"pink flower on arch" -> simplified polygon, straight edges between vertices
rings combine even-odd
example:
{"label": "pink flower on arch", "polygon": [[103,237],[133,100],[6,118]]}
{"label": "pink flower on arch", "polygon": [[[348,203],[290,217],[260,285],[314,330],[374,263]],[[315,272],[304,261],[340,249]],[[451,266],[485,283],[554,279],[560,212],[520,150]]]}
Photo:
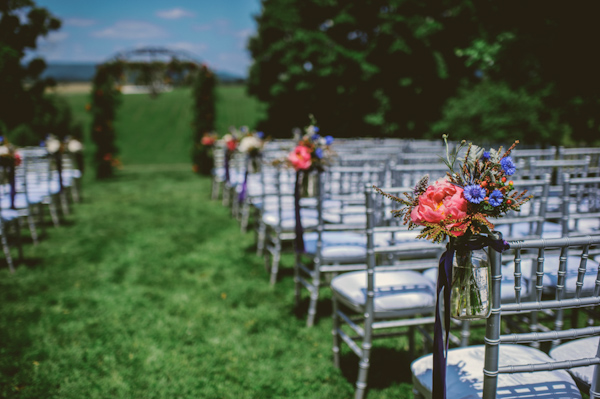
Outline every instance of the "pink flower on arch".
{"label": "pink flower on arch", "polygon": [[[414,223],[421,225],[425,223],[440,223],[450,216],[452,221],[446,225],[450,235],[457,236],[461,236],[466,232],[461,223],[455,222],[467,216],[467,208],[468,202],[464,197],[462,188],[454,185],[445,180],[434,183],[418,198],[418,205],[411,211],[411,218]],[[459,231],[450,231],[454,228],[459,228]]]}
{"label": "pink flower on arch", "polygon": [[298,145],[288,156],[288,159],[292,164],[295,170],[307,170],[311,165],[311,153],[310,149],[302,145]]}

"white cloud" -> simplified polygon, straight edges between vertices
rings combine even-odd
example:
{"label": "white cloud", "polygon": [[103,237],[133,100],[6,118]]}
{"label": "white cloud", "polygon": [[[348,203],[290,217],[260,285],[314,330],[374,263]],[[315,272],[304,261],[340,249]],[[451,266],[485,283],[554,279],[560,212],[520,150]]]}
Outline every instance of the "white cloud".
{"label": "white cloud", "polygon": [[166,47],[177,50],[183,50],[187,52],[191,53],[191,55],[199,55],[203,53],[209,47],[203,43],[181,42],[171,43],[166,46]]}
{"label": "white cloud", "polygon": [[243,49],[245,49],[247,45],[249,37],[254,33],[254,29],[243,29],[245,30],[236,31],[234,35],[239,39],[238,44],[238,48]]}
{"label": "white cloud", "polygon": [[145,39],[162,37],[166,37],[166,32],[161,28],[148,22],[140,21],[131,21],[124,20],[118,21],[113,25],[100,31],[92,32],[92,36],[101,38],[122,39]]}
{"label": "white cloud", "polygon": [[67,26],[84,27],[92,26],[92,25],[96,24],[96,21],[92,19],[78,18],[68,18],[64,20],[64,24]]}
{"label": "white cloud", "polygon": [[52,32],[48,33],[48,35],[44,37],[42,37],[39,39],[45,41],[43,42],[52,43],[57,43],[63,41],[69,37],[69,33],[63,32],[58,31],[56,32]]}
{"label": "white cloud", "polygon": [[161,18],[168,19],[179,19],[185,17],[193,17],[195,14],[192,12],[185,10],[181,8],[172,8],[174,9],[166,10],[160,10],[156,12],[156,15]]}

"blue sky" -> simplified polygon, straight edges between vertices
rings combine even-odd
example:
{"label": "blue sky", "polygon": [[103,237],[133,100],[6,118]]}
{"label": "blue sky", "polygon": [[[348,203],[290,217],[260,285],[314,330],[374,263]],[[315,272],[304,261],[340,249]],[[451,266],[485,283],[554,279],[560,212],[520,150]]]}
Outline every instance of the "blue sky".
{"label": "blue sky", "polygon": [[118,52],[148,46],[185,50],[215,70],[246,76],[251,59],[246,47],[247,39],[256,32],[256,23],[253,17],[260,12],[260,0],[179,0],[175,1],[145,0],[35,0],[37,5],[46,8],[63,22],[62,28],[39,40],[35,55],[41,55],[47,62],[103,62]]}

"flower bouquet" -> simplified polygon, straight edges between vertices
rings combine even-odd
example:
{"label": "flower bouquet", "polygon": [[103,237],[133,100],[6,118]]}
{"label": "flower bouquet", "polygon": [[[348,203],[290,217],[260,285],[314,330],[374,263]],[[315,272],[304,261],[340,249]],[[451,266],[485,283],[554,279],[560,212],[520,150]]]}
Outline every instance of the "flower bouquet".
{"label": "flower bouquet", "polygon": [[[490,274],[487,254],[484,249],[488,246],[499,252],[508,249],[508,243],[500,239],[496,241],[493,231],[495,225],[488,219],[502,217],[509,211],[519,211],[521,206],[531,198],[526,191],[516,192],[512,181],[508,180],[517,170],[510,154],[519,141],[503,152],[503,148],[486,150],[470,143],[462,142],[452,156],[448,149],[447,135],[443,135],[447,150],[445,162],[449,169],[445,178],[429,184],[429,176],[424,176],[411,193],[404,193],[404,198],[395,197],[375,187],[378,192],[403,205],[401,209],[392,211],[394,216],[403,218],[403,222],[411,229],[422,226],[421,232],[417,237],[439,242],[449,239],[447,247],[439,262],[437,290],[438,295],[437,308],[441,306],[440,295],[443,288],[446,338],[445,351],[447,347],[449,328],[449,317],[469,320],[487,318],[491,311]],[[441,332],[440,312],[436,311],[434,363],[434,379],[438,369],[445,368]],[[458,152],[466,146],[466,154],[462,162],[457,165]]]}
{"label": "flower bouquet", "polygon": [[315,172],[319,173],[324,171],[325,167],[331,164],[334,156],[334,151],[330,148],[334,140],[332,136],[321,136],[319,133],[320,129],[316,125],[316,121],[312,115],[308,115],[312,123],[304,129],[304,135],[301,136],[296,146],[288,155],[285,159],[273,161],[275,166],[286,165],[284,166],[293,167],[296,171],[296,179],[294,195],[296,227],[295,230],[297,252],[304,252],[303,231],[300,215],[300,197],[304,195],[309,196],[313,196],[318,192],[315,186],[316,181],[311,179],[311,172]]}
{"label": "flower bouquet", "polygon": [[204,175],[210,175],[214,166],[214,161],[213,150],[218,139],[217,133],[211,132],[205,132],[199,142],[196,143],[194,154],[194,164],[193,168],[195,173],[200,173]]}
{"label": "flower bouquet", "polygon": [[242,153],[246,154],[248,163],[247,168],[249,172],[254,173],[260,171],[260,163],[262,150],[264,146],[264,132],[257,132],[249,133],[242,137],[239,143],[238,150]]}
{"label": "flower bouquet", "polygon": [[16,152],[16,148],[11,144],[2,136],[0,136],[0,165],[2,168],[2,172],[3,176],[2,180],[7,182],[10,186],[10,192],[11,208],[14,209],[14,202],[16,194],[15,179],[15,168],[21,164],[21,156]]}
{"label": "flower bouquet", "polygon": [[76,166],[79,171],[83,174],[84,166],[83,149],[83,145],[81,141],[75,138],[69,136],[65,138],[65,146],[67,150],[72,156]]}

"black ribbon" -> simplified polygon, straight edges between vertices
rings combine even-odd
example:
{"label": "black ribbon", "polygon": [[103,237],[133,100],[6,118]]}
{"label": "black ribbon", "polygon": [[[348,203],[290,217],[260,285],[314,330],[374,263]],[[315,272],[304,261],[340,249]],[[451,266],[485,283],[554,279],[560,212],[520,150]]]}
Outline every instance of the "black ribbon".
{"label": "black ribbon", "polygon": [[8,176],[8,179],[10,187],[10,208],[12,209],[16,209],[15,204],[16,190],[15,173],[15,169],[14,160],[12,160],[12,164],[7,167],[5,167],[5,170]]}
{"label": "black ribbon", "polygon": [[58,175],[59,187],[61,192],[62,192],[64,187],[63,188],[62,169],[62,154],[58,150],[54,155]]}
{"label": "black ribbon", "polygon": [[[435,313],[433,357],[433,378],[432,399],[446,399],[446,370],[447,362],[448,340],[450,328],[450,303],[452,271],[452,267],[455,250],[477,250],[489,246],[497,252],[502,252],[509,249],[509,244],[501,238],[496,240],[484,235],[473,236],[468,239],[452,239],[448,245],[446,251],[440,256],[437,285],[437,293]],[[441,312],[441,306],[440,299],[443,290],[444,323],[442,327]]]}
{"label": "black ribbon", "polygon": [[303,229],[301,220],[300,207],[300,200],[302,188],[302,181],[304,177],[307,177],[301,169],[296,172],[296,178],[294,194],[295,218],[295,249],[297,253],[305,253],[305,247],[303,237]]}
{"label": "black ribbon", "polygon": [[238,196],[238,199],[239,203],[243,203],[246,197],[247,189],[248,169],[249,168],[246,168],[244,176],[244,179],[241,190]]}
{"label": "black ribbon", "polygon": [[225,168],[225,180],[228,184],[230,181],[229,160],[229,152],[227,148],[226,147],[225,152],[224,166]]}

